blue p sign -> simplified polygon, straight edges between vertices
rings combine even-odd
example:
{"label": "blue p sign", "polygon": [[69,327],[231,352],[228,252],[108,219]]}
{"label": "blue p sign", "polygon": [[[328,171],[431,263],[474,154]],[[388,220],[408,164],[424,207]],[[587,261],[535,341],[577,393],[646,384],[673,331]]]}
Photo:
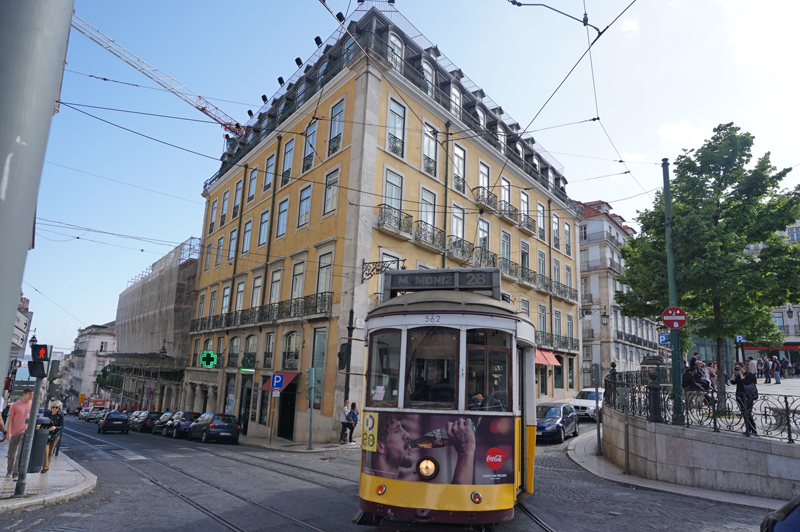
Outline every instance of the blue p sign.
{"label": "blue p sign", "polygon": [[283,387],[284,375],[282,374],[277,373],[272,375],[272,379],[271,386],[276,389],[282,389]]}
{"label": "blue p sign", "polygon": [[736,343],[745,343],[745,339],[744,335],[736,335]]}
{"label": "blue p sign", "polygon": [[667,344],[669,341],[669,334],[665,333],[659,333],[659,344]]}

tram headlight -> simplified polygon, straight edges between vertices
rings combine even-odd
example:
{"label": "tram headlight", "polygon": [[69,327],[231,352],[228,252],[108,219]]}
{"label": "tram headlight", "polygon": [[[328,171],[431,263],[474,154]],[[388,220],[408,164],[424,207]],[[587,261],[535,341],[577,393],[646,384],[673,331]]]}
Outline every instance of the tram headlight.
{"label": "tram headlight", "polygon": [[482,495],[478,492],[472,492],[471,496],[470,497],[473,503],[478,504],[482,501]]}
{"label": "tram headlight", "polygon": [[381,495],[383,495],[386,491],[386,486],[382,484],[380,484],[376,489],[376,494],[380,496]]}
{"label": "tram headlight", "polygon": [[424,480],[433,480],[438,474],[439,470],[439,466],[437,462],[434,458],[426,456],[421,459],[417,464],[417,474]]}

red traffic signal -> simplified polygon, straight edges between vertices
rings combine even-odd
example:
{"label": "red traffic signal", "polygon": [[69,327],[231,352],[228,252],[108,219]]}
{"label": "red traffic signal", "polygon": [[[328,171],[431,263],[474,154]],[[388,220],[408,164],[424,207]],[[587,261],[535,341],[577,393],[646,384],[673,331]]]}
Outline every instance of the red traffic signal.
{"label": "red traffic signal", "polygon": [[34,344],[32,347],[32,361],[50,361],[50,346],[41,344]]}

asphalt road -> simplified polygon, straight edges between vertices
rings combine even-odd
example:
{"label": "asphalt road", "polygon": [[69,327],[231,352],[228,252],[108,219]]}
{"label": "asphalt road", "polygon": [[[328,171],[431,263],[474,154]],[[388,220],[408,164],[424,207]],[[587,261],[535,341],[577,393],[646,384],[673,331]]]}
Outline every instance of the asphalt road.
{"label": "asphalt road", "polygon": [[[286,453],[222,444],[203,444],[144,434],[97,434],[95,424],[68,418],[62,449],[98,477],[98,487],[84,498],[44,508],[0,516],[0,530],[54,532],[106,532],[126,529],[141,531],[185,530],[220,531],[298,531],[319,529],[323,531],[370,530],[349,523],[358,509],[357,488],[359,453],[350,447],[319,453]],[[558,532],[586,530],[599,531],[639,530],[694,531],[732,531],[757,530],[765,511],[695,500],[691,498],[618,486],[587,473],[565,456],[566,444],[540,443],[537,447],[534,494],[522,502]],[[497,526],[496,532],[516,532],[542,530],[520,511],[513,521]],[[594,422],[581,423],[582,431],[594,431]],[[131,450],[117,449],[113,444],[123,445]],[[131,451],[141,452],[158,463]]]}

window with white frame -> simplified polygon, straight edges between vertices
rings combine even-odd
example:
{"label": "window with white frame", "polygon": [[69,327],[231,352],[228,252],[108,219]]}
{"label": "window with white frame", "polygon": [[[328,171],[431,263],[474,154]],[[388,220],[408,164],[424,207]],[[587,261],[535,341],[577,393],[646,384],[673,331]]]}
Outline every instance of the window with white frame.
{"label": "window with white frame", "polygon": [[481,248],[487,251],[489,250],[489,222],[483,219],[479,219],[478,224],[477,243],[477,247]]}
{"label": "window with white frame", "polygon": [[243,185],[242,181],[238,181],[235,186],[234,204],[233,211],[233,217],[237,216],[240,210],[242,195]]}
{"label": "window with white frame", "polygon": [[310,170],[313,165],[313,161],[315,152],[316,137],[317,131],[317,122],[315,121],[307,126],[304,144],[303,172]]}
{"label": "window with white frame", "polygon": [[553,258],[553,281],[556,282],[561,282],[561,264],[559,260],[555,258]]}
{"label": "window with white frame", "polygon": [[311,187],[310,186],[301,190],[299,199],[298,214],[298,219],[297,226],[301,227],[309,223],[310,214],[311,192]]}
{"label": "window with white frame", "polygon": [[490,170],[489,166],[483,163],[480,163],[479,166],[478,186],[485,188],[488,190],[490,186]]}
{"label": "window with white frame", "polygon": [[282,270],[277,270],[272,272],[271,277],[269,297],[269,303],[271,304],[279,302],[280,298],[280,290]]}
{"label": "window with white frame", "polygon": [[293,155],[294,145],[294,140],[292,139],[287,142],[284,148],[284,152],[283,167],[281,178],[281,187],[287,184],[291,178],[292,174]]}
{"label": "window with white frame", "polygon": [[299,262],[294,264],[292,273],[291,294],[291,299],[297,299],[303,297],[304,266],[305,266],[304,262]]}
{"label": "window with white frame", "polygon": [[571,255],[571,228],[570,224],[565,222],[564,225],[564,233],[565,247],[565,251],[567,255]]}
{"label": "window with white frame", "polygon": [[229,261],[234,258],[236,250],[237,240],[237,230],[233,229],[230,234],[228,253],[227,257]]}
{"label": "window with white frame", "polygon": [[436,176],[437,164],[437,146],[436,137],[437,133],[433,127],[428,124],[423,124],[424,135],[423,136],[423,171],[434,177]]}
{"label": "window with white frame", "polygon": [[258,170],[259,169],[255,168],[250,171],[250,176],[248,184],[248,193],[247,200],[249,201],[253,200],[255,196],[255,192],[257,184]]}
{"label": "window with white frame", "polygon": [[501,230],[501,258],[506,261],[510,262],[511,258],[511,237],[510,233]]}
{"label": "window with white frame", "polygon": [[254,276],[251,293],[251,303],[250,308],[256,308],[260,306],[262,285],[262,276]]}
{"label": "window with white frame", "polygon": [[529,211],[529,196],[525,191],[520,191],[520,214],[528,215]]}
{"label": "window with white frame", "polygon": [[544,252],[540,250],[538,250],[537,262],[537,266],[538,274],[546,276],[546,256]]}
{"label": "window with white frame", "polygon": [[230,297],[230,293],[231,289],[229,285],[223,288],[221,304],[220,313],[229,312]]}
{"label": "window with white frame", "polygon": [[560,220],[557,215],[553,214],[552,217],[553,221],[552,228],[552,232],[554,247],[560,248]]}
{"label": "window with white frame", "polygon": [[500,146],[499,148],[501,152],[505,152],[506,146],[506,134],[504,129],[502,125],[498,122],[497,129],[497,138]]}
{"label": "window with white frame", "polygon": [[221,263],[224,244],[224,236],[220,236],[217,242],[217,248],[215,258],[215,266],[219,266]]}
{"label": "window with white frame", "polygon": [[343,126],[344,101],[340,101],[332,108],[329,137],[328,156],[332,155],[338,151],[341,146]]}
{"label": "window with white frame", "polygon": [[501,181],[501,200],[506,202],[509,205],[511,205],[511,184],[508,179],[502,178]]}
{"label": "window with white frame", "polygon": [[269,215],[269,210],[261,214],[259,223],[258,244],[259,246],[265,244],[267,240],[268,233]]}
{"label": "window with white frame", "polygon": [[528,300],[524,299],[520,299],[520,306],[521,310],[525,315],[529,317],[530,315],[530,304]]}
{"label": "window with white frame", "polygon": [[237,311],[243,310],[244,304],[244,299],[245,283],[246,282],[242,281],[237,284],[235,302],[234,301],[235,306],[234,310]]}
{"label": "window with white frame", "polygon": [[223,194],[223,199],[222,203],[221,216],[220,226],[223,226],[223,221],[226,217],[228,211],[230,190],[226,190]]}
{"label": "window with white frame", "polygon": [[400,157],[404,157],[404,143],[405,121],[405,108],[395,101],[390,99],[390,109],[388,133],[389,151]]}
{"label": "window with white frame", "polygon": [[199,296],[198,307],[198,309],[197,318],[200,319],[204,317],[205,293]]}
{"label": "window with white frame", "polygon": [[402,210],[402,177],[390,170],[387,170],[384,202],[391,207],[398,210]]}
{"label": "window with white frame", "polygon": [[390,33],[389,42],[389,52],[390,50],[389,58],[395,69],[400,72],[402,68],[403,56],[403,43],[398,36]]}
{"label": "window with white frame", "polygon": [[574,319],[572,315],[571,314],[567,314],[566,319],[566,336],[569,338],[575,338],[574,329]]}
{"label": "window with white frame", "polygon": [[216,290],[213,290],[210,295],[209,302],[208,313],[209,317],[215,315],[216,310],[217,292]]}
{"label": "window with white frame", "polygon": [[545,207],[541,203],[537,203],[537,222],[539,230],[539,234],[541,238],[546,238],[543,234],[544,230],[546,227],[546,220]]}
{"label": "window with white frame", "polygon": [[434,75],[434,70],[432,66],[426,62],[422,63],[423,68],[423,72],[426,83],[426,92],[429,96],[433,97],[434,93],[435,80]]}
{"label": "window with white frame", "polygon": [[249,252],[251,236],[252,225],[252,221],[249,221],[244,224],[244,227],[242,237],[242,254]]}
{"label": "window with white frame", "polygon": [[538,305],[538,326],[539,332],[546,333],[547,329],[547,308],[543,305]]}
{"label": "window with white frame", "polygon": [[317,293],[331,292],[332,283],[332,253],[327,253],[320,256],[318,261],[317,284]]}
{"label": "window with white frame", "polygon": [[[465,159],[465,149],[458,145],[456,143],[453,148],[453,175],[458,177],[463,180],[466,174]],[[463,193],[464,190],[462,185],[455,183],[452,186]]]}
{"label": "window with white frame", "polygon": [[212,203],[211,210],[209,228],[209,233],[213,232],[213,230],[216,218],[217,212],[217,206],[218,200],[215,199]]}
{"label": "window with white frame", "polygon": [[529,243],[521,241],[520,244],[520,266],[525,269],[530,269],[530,252]]}
{"label": "window with white frame", "polygon": [[275,155],[273,154],[266,159],[264,174],[264,182],[263,189],[265,190],[269,189],[272,185],[273,180],[275,173]]}
{"label": "window with white frame", "polygon": [[422,189],[420,207],[419,215],[421,220],[431,226],[435,226],[435,207],[436,197],[434,193],[426,189]]}
{"label": "window with white frame", "polygon": [[573,288],[572,269],[571,265],[565,264],[565,282],[564,284],[569,288]]}
{"label": "window with white frame", "polygon": [[461,117],[462,97],[460,89],[454,85],[456,84],[451,84],[451,111],[455,116],[459,118]]}
{"label": "window with white frame", "polygon": [[338,192],[339,170],[337,169],[327,175],[325,184],[324,201],[324,207],[323,214],[327,214],[335,210],[337,206]]}
{"label": "window with white frame", "polygon": [[463,208],[457,206],[453,206],[451,210],[452,214],[452,234],[460,239],[464,239],[465,227],[465,212]]}
{"label": "window with white frame", "polygon": [[553,328],[554,328],[553,333],[554,335],[561,336],[562,328],[562,318],[560,310],[555,309],[553,312],[554,323]]}
{"label": "window with white frame", "polygon": [[289,200],[287,199],[279,203],[279,211],[277,223],[276,237],[282,236],[286,234],[287,226],[288,212],[288,208]]}
{"label": "window with white frame", "polygon": [[204,261],[204,271],[208,271],[210,267],[213,244],[208,244],[206,248],[205,256]]}

